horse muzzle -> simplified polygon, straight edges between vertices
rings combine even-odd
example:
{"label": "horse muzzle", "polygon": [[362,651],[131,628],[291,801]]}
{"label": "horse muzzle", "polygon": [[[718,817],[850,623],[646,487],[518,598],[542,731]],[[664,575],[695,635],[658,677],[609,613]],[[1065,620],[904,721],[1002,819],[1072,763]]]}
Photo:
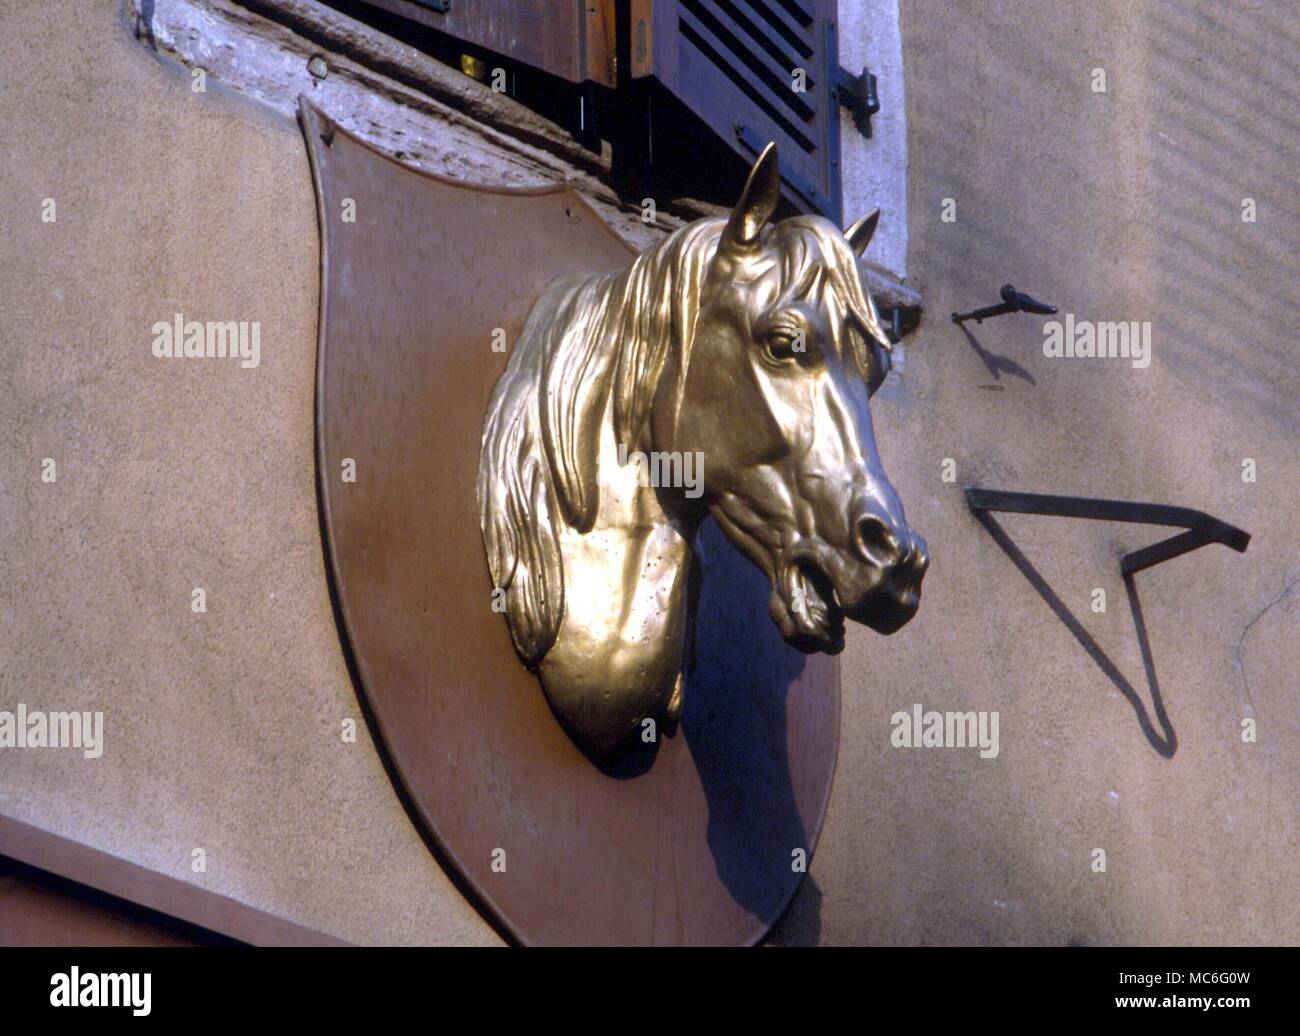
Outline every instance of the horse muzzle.
{"label": "horse muzzle", "polygon": [[894,546],[886,550],[878,543],[869,558],[863,556],[863,548],[856,543],[850,552],[806,544],[778,563],[770,614],[787,641],[802,650],[837,653],[844,648],[844,620],[860,622],[883,634],[892,634],[908,622],[918,610],[923,577],[930,560],[925,540],[901,525]]}
{"label": "horse muzzle", "polygon": [[845,584],[857,584],[860,588],[857,593],[841,593],[845,616],[883,634],[894,633],[914,616],[919,606],[922,580],[929,565],[929,550],[925,540],[903,521],[881,517],[878,512],[864,512],[852,523],[855,558],[869,573],[864,583],[845,577]]}
{"label": "horse muzzle", "polygon": [[844,606],[845,616],[886,635],[896,632],[914,616],[919,607],[922,580],[929,561],[926,546],[919,538],[919,548],[882,573],[880,578],[854,601]]}

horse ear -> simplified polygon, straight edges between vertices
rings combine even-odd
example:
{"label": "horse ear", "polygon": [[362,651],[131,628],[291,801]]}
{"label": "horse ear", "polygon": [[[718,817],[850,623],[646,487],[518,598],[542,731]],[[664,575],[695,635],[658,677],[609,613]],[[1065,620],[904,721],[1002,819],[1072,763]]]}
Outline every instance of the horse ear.
{"label": "horse ear", "polygon": [[747,246],[753,243],[777,206],[780,196],[780,170],[776,146],[774,142],[767,145],[759,156],[750,172],[738,202],[732,212],[720,242],[721,246],[732,245]]}
{"label": "horse ear", "polygon": [[856,253],[862,255],[873,236],[880,216],[880,208],[876,209],[860,219],[845,231],[845,236]]}

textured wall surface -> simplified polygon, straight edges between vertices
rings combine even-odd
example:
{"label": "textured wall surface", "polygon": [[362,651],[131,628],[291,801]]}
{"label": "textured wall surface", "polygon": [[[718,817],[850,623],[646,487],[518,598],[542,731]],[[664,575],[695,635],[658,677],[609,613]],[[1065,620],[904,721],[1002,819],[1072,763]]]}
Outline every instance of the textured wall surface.
{"label": "textured wall surface", "polygon": [[[889,640],[859,630],[846,652],[842,753],[826,831],[807,888],[779,935],[841,943],[1132,943],[1295,942],[1300,936],[1297,908],[1300,672],[1300,391],[1293,320],[1300,266],[1294,7],[1286,3],[902,2],[910,154],[910,276],[925,298],[926,320],[908,345],[903,394],[874,406],[881,456],[934,557],[918,618]],[[1166,530],[1042,517],[997,516],[1007,535],[1113,668],[1114,682],[961,501],[961,484],[1178,504],[1205,510],[1254,534],[1246,555],[1213,545],[1135,576],[1158,688],[1178,742],[1167,759],[1145,737],[1121,684],[1154,711],[1117,556],[1163,537]],[[1154,360],[1143,370],[1122,359],[1044,358],[1041,316],[1012,315],[961,331],[946,315],[993,302],[1007,280],[1081,319],[1151,321]],[[893,749],[889,716],[919,703],[937,710],[998,710],[1001,748],[995,760],[966,749]],[[1242,223],[1242,199],[1255,198],[1258,222]],[[940,481],[943,458],[956,460],[956,484]],[[1243,483],[1242,458],[1255,459],[1259,480]],[[1106,590],[1107,612],[1091,611],[1093,588]],[[1255,720],[1259,741],[1243,743],[1242,720]],[[1093,93],[1093,68],[1106,70],[1106,93]],[[1091,870],[1094,848],[1107,852],[1105,873]],[[956,222],[942,222],[944,198],[956,201]]]}
{"label": "textured wall surface", "polygon": [[880,110],[871,120],[872,138],[864,138],[857,130],[848,109],[841,108],[842,193],[846,225],[878,206],[881,210],[880,221],[870,246],[869,258],[901,277],[907,274],[908,230],[907,194],[908,132],[903,61],[898,0],[841,0],[838,11],[840,62],[848,71],[859,75],[865,66],[876,76]]}
{"label": "textured wall surface", "polygon": [[[882,458],[935,558],[918,619],[891,639],[854,630],[845,659],[843,737],[836,789],[810,879],[774,936],[782,942],[973,943],[1294,942],[1297,938],[1297,637],[1300,566],[1294,306],[1297,277],[1295,35],[1286,4],[1032,3],[904,2],[900,11],[908,125],[910,273],[927,303],[902,379],[874,407]],[[0,811],[333,934],[358,941],[483,943],[497,940],[439,868],[402,810],[363,723],[355,745],[339,741],[340,719],[360,716],[330,610],[316,513],[311,422],[319,255],[309,173],[298,127],[214,83],[195,95],[187,72],[133,40],[120,3],[59,0],[0,9],[0,311],[0,472],[3,476],[0,707],[103,709],[106,751],[97,761],[66,752],[0,752]],[[1117,558],[1163,531],[1016,515],[999,519],[1007,535],[1095,644],[1091,655],[961,501],[961,484],[1177,503],[1209,511],[1255,535],[1245,556],[1214,545],[1136,577],[1160,693],[1178,741],[1172,759],[1156,752],[1124,690],[1154,711]],[[1045,359],[1039,318],[1012,315],[962,333],[945,314],[989,302],[1007,279],[1085,320],[1151,320],[1154,362]],[[262,321],[261,365],[153,359],[151,326],[179,311],[189,319]],[[890,747],[890,714],[914,706],[999,712],[1001,753]],[[1258,222],[1240,222],[1244,197],[1257,199]],[[190,611],[193,588],[207,590],[207,614]],[[57,460],[57,483],[40,481],[42,459]],[[193,848],[207,850],[207,873],[190,871]],[[56,199],[57,223],[41,222],[42,199]],[[1089,610],[1094,587],[1106,590],[1107,612]],[[1244,457],[1257,461],[1258,482],[1241,481]],[[957,482],[940,481],[943,459],[956,461]],[[1107,70],[1107,93],[1091,91],[1096,67]],[[956,222],[941,221],[943,198],[955,199]],[[1258,741],[1241,741],[1245,718],[1256,720]]]}
{"label": "textured wall surface", "polygon": [[[345,939],[379,942],[492,942],[496,937],[447,879],[405,815],[361,719],[332,616],[317,518],[312,418],[319,274],[318,232],[308,164],[298,126],[209,82],[207,95],[191,92],[189,73],[135,42],[118,3],[8,3],[0,11],[0,117],[7,143],[0,165],[3,222],[0,257],[0,395],[4,594],[0,595],[0,708],[103,710],[104,757],[91,761],[74,751],[0,751],[0,811]],[[151,356],[152,325],[180,311],[187,319],[261,321],[261,363],[253,370],[227,359],[161,360]],[[342,718],[361,725],[356,744],[340,740]],[[57,482],[40,482],[41,460],[56,459]],[[207,591],[207,614],[190,611],[194,587]],[[206,849],[206,874],[190,870],[195,847]],[[55,198],[57,223],[41,223],[41,205]]]}

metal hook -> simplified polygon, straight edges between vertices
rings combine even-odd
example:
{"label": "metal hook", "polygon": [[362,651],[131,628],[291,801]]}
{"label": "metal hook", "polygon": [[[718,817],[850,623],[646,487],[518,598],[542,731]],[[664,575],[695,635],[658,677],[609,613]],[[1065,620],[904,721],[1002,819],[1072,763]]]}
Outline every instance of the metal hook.
{"label": "metal hook", "polygon": [[1008,313],[1021,311],[1042,314],[1053,314],[1057,312],[1057,307],[1040,302],[1025,294],[1016,291],[1013,285],[1007,284],[1000,289],[1002,303],[977,309],[964,314],[952,313],[952,322],[959,324],[973,317],[977,323],[981,323],[984,319]]}

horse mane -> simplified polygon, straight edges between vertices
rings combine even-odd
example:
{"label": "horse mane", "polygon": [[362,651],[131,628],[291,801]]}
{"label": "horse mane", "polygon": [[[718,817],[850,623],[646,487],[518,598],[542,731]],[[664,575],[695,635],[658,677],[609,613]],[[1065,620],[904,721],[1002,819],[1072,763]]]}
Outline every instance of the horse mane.
{"label": "horse mane", "polygon": [[[562,278],[550,284],[532,308],[490,403],[485,423],[477,490],[480,518],[493,586],[505,592],[504,606],[517,651],[527,665],[537,666],[553,644],[564,615],[564,582],[559,521],[582,533],[592,528],[598,509],[601,424],[610,413],[615,441],[633,447],[650,412],[658,382],[671,348],[679,348],[678,377],[685,378],[706,273],[726,224],[724,219],[703,219],[679,229],[617,272]],[[764,240],[780,242],[781,282],[788,291],[801,292],[813,278],[831,287],[844,332],[844,346],[865,381],[878,384],[887,366],[889,345],[870,294],[862,288],[856,256],[837,226],[824,218],[801,215],[764,229]]]}
{"label": "horse mane", "polygon": [[504,373],[495,387],[486,417],[477,489],[481,523],[493,586],[505,592],[504,606],[516,649],[526,665],[537,666],[553,644],[564,614],[564,579],[558,521],[584,532],[594,524],[599,500],[598,465],[601,422],[611,409],[616,440],[632,446],[648,417],[660,375],[673,345],[681,350],[680,371],[686,368],[705,275],[726,221],[709,218],[687,225],[637,257],[628,268],[610,273],[563,278],[549,285],[532,308]]}

